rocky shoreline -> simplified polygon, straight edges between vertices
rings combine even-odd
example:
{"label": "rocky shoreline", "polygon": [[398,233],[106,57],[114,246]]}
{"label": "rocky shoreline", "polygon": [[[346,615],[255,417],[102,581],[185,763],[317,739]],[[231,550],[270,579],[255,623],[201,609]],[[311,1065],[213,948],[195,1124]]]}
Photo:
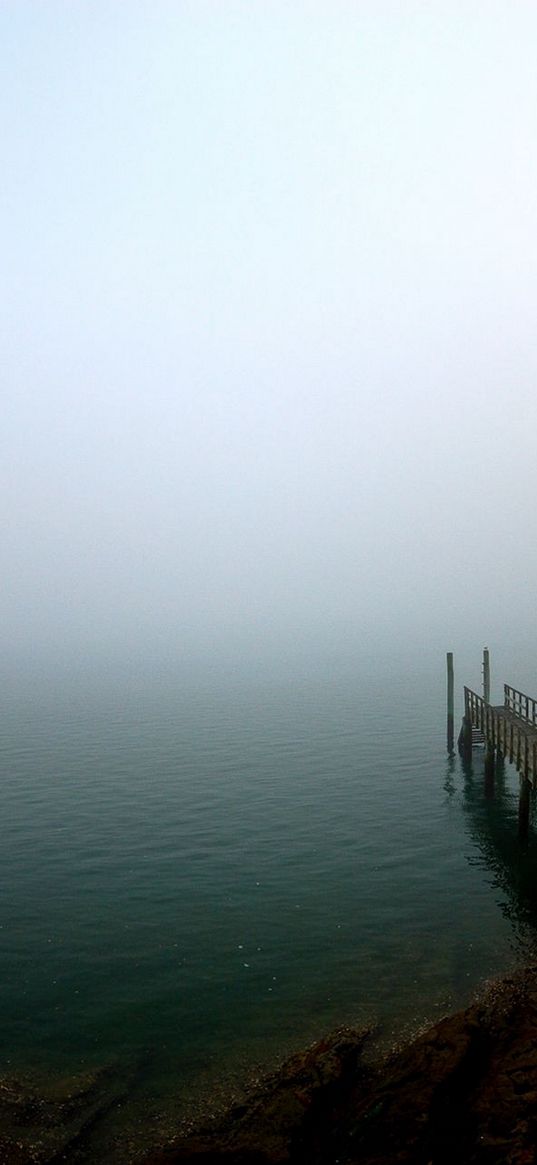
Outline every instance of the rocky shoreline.
{"label": "rocky shoreline", "polygon": [[[316,1165],[448,1165],[478,1162],[484,1165],[526,1165],[537,1160],[537,966],[529,967],[490,985],[479,1000],[466,1009],[442,1020],[404,1046],[380,1056],[372,1032],[342,1029],[291,1058],[254,1088],[245,1100],[191,1133],[178,1135],[148,1153],[148,1130],[136,1141],[116,1142],[117,1160],[134,1165]],[[80,1080],[69,1092],[47,1096],[31,1095],[10,1081],[0,1081],[0,1165],[75,1165],[113,1159],[103,1152],[102,1125],[112,1105],[121,1100],[123,1087],[105,1075]]]}
{"label": "rocky shoreline", "polygon": [[367,1032],[341,1031],[287,1061],[279,1071],[268,1078],[246,1104],[233,1108],[218,1126],[179,1141],[144,1159],[144,1165],[331,1165],[446,1165],[478,1162],[487,1165],[525,1165],[537,1161],[537,967],[530,967],[491,985],[480,1000],[468,1008],[442,1020],[406,1046],[376,1060]]}

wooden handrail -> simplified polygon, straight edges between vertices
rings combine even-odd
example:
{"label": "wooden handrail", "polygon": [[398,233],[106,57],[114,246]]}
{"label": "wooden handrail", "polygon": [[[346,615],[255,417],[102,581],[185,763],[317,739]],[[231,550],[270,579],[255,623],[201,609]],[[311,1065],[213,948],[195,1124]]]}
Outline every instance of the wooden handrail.
{"label": "wooden handrail", "polygon": [[516,717],[533,726],[537,726],[537,701],[509,685],[504,683],[504,706],[512,712]]}
{"label": "wooden handrail", "polygon": [[464,687],[464,718],[459,739],[459,750],[467,762],[471,759],[473,745],[480,737],[485,747],[485,779],[494,779],[494,758],[496,750],[515,764],[518,771],[525,780],[537,785],[537,700],[508,685],[504,685],[504,705],[496,707],[468,687]]}
{"label": "wooden handrail", "polygon": [[465,696],[465,714],[475,726],[480,726],[486,718],[486,710],[489,706],[484,699],[471,689],[465,686],[464,690]]}

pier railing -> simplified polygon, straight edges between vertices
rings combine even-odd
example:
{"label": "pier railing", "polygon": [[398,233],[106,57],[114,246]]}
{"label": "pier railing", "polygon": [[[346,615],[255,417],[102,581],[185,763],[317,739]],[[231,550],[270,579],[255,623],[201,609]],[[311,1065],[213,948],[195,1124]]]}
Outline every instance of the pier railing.
{"label": "pier railing", "polygon": [[464,687],[465,699],[465,716],[473,725],[485,733],[491,728],[493,721],[493,708],[485,700],[471,689]]}
{"label": "pier railing", "polygon": [[[488,681],[484,686],[487,699],[467,687],[464,688],[464,717],[457,745],[465,765],[471,765],[473,746],[478,743],[484,745],[484,771],[486,796],[493,795],[497,762],[506,758],[516,766],[521,778],[519,808],[519,835],[521,839],[527,838],[530,814],[530,787],[537,788],[537,699],[529,696],[508,684],[504,684],[504,705],[498,706],[491,705]],[[448,743],[450,739],[449,727],[450,723],[452,680],[452,655],[448,652]]]}
{"label": "pier railing", "polygon": [[508,709],[516,716],[525,722],[537,728],[537,701],[507,684],[504,684],[504,706]]}
{"label": "pier railing", "polygon": [[504,706],[496,707],[486,702],[481,696],[465,686],[465,721],[463,725],[462,746],[471,752],[472,729],[479,729],[485,741],[485,748],[492,749],[498,748],[503,755],[514,761],[518,770],[533,781],[537,778],[537,701],[506,685],[506,702]]}

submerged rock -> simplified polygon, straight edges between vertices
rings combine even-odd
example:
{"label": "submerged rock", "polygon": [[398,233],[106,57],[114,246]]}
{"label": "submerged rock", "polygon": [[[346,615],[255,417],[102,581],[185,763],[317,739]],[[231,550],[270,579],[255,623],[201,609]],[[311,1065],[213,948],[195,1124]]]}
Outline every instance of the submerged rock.
{"label": "submerged rock", "polygon": [[126,1093],[126,1077],[112,1068],[104,1068],[95,1072],[53,1081],[45,1085],[41,1082],[33,1084],[26,1080],[0,1079],[0,1165],[57,1165],[61,1162],[74,1162],[92,1160],[87,1155],[87,1146],[92,1140],[96,1128],[115,1106],[121,1103]]}
{"label": "submerged rock", "polygon": [[441,1021],[408,1045],[376,1061],[371,1056],[367,1032],[340,1031],[286,1062],[280,1071],[267,1078],[243,1105],[233,1107],[218,1125],[172,1143],[144,1159],[144,1165],[310,1165],[449,1165],[474,1162],[486,1165],[524,1165],[537,1161],[537,968],[528,968],[493,985],[481,1000],[465,1010]]}

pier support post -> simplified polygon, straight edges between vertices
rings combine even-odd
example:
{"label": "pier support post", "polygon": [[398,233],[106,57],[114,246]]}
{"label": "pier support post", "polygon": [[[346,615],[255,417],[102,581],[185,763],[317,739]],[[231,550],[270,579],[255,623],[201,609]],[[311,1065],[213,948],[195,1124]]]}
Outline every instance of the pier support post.
{"label": "pier support post", "polygon": [[472,756],[472,723],[469,717],[465,715],[462,722],[460,733],[458,739],[458,749],[460,754],[466,762],[471,762]]}
{"label": "pier support post", "polygon": [[454,682],[453,653],[448,651],[447,656],[447,749],[450,756],[453,752],[454,746]]}
{"label": "pier support post", "polygon": [[530,780],[523,774],[520,778],[520,792],[519,801],[518,824],[519,839],[523,841],[527,839],[529,827],[530,793]]}
{"label": "pier support post", "polygon": [[458,741],[458,748],[460,754],[467,763],[471,763],[472,755],[472,746],[473,742],[472,737],[472,721],[469,690],[465,687],[465,708],[464,715]]}
{"label": "pier support post", "polygon": [[490,704],[490,665],[489,650],[486,646],[483,651],[483,692],[485,703]]}

